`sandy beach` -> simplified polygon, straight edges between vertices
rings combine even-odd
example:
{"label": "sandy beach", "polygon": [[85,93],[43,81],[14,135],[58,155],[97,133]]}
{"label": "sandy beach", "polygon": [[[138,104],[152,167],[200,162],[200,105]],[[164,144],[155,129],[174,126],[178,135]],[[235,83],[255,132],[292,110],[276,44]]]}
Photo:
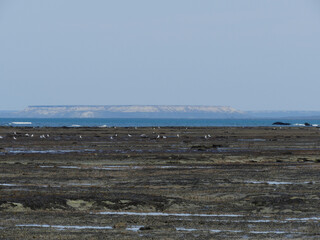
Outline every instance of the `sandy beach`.
{"label": "sandy beach", "polygon": [[0,127],[0,239],[203,239],[318,239],[320,235],[320,174],[320,132],[318,127],[191,127],[92,128],[56,128]]}

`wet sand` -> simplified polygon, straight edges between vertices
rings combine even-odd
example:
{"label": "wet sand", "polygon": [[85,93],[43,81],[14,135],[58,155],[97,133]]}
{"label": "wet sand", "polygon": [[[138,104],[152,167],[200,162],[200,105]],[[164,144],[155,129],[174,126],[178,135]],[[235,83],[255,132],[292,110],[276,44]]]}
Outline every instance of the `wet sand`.
{"label": "wet sand", "polygon": [[177,127],[155,128],[46,128],[0,127],[0,239],[203,239],[320,239],[320,129],[315,127],[276,127],[234,128],[230,127],[190,128]]}

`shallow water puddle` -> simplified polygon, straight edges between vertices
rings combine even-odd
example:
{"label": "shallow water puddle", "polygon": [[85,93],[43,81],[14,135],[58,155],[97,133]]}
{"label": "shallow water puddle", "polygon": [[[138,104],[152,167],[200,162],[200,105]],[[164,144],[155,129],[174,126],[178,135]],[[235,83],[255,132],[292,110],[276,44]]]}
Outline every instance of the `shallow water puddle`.
{"label": "shallow water puddle", "polygon": [[[219,229],[208,229],[210,230],[202,229],[187,228],[181,227],[176,227],[176,231],[185,231],[189,232],[196,231],[209,231],[212,233],[221,233],[225,232],[234,233],[244,233],[247,231],[241,230],[237,230]],[[288,234],[291,232],[279,231],[250,231],[247,233],[256,234]],[[299,232],[294,232],[295,234],[299,234]]]}
{"label": "shallow water puddle", "polygon": [[66,185],[73,186],[95,186],[95,184],[89,183],[69,183]]}
{"label": "shallow water puddle", "polygon": [[0,183],[0,186],[20,186],[15,184],[14,184]]}
{"label": "shallow water puddle", "polygon": [[210,232],[217,233],[224,232],[239,233],[244,232],[241,230],[225,230],[211,229]]}
{"label": "shallow water puddle", "polygon": [[299,221],[304,222],[313,220],[314,221],[320,221],[320,217],[309,217],[305,218],[288,218],[285,220],[290,221]]}
{"label": "shallow water puddle", "polygon": [[153,212],[144,212],[146,213],[138,212],[99,212],[97,213],[90,213],[93,214],[112,215],[125,215],[144,216],[171,216],[188,217],[192,216],[197,217],[240,217],[244,215],[226,214],[198,214],[180,213],[171,213]]}
{"label": "shallow water puddle", "polygon": [[[253,220],[233,220],[227,219],[229,220],[223,219],[208,219],[203,221],[212,222],[220,222],[237,223],[286,223],[291,222],[288,220],[267,220],[263,219]],[[194,221],[194,219],[180,218],[179,218],[175,220],[184,221]]]}
{"label": "shallow water puddle", "polygon": [[136,226],[127,227],[126,230],[131,231],[132,231],[136,232],[140,230],[140,228],[145,227],[141,225],[141,226],[136,225],[138,226],[134,225]]}
{"label": "shallow water puddle", "polygon": [[256,138],[258,139],[238,139],[238,141],[247,142],[262,142],[267,140],[265,139],[260,139]]}
{"label": "shallow water puddle", "polygon": [[[188,228],[180,227],[176,227],[176,231],[185,231],[189,232],[196,231],[210,231],[212,233],[220,233],[224,232],[235,233],[241,233],[246,231],[240,230],[216,229],[208,229],[210,230],[202,229]],[[290,232],[280,231],[250,231],[247,233],[258,234],[287,234]]]}
{"label": "shallow water puddle", "polygon": [[74,153],[90,152],[94,152],[97,150],[93,149],[58,149],[40,150],[27,149],[21,148],[17,149],[13,148],[6,148],[5,151],[5,153],[10,154],[55,154]]}
{"label": "shallow water puddle", "polygon": [[316,182],[289,182],[273,181],[246,181],[243,183],[256,184],[260,184],[277,185],[292,185],[307,184],[311,184]]}
{"label": "shallow water puddle", "polygon": [[176,226],[176,231],[198,231],[198,229],[191,228],[177,227]]}
{"label": "shallow water puddle", "polygon": [[[28,184],[14,184],[0,183],[0,186],[16,187],[39,187],[48,188],[49,186],[52,187],[62,187],[59,185],[54,185],[56,186],[51,185],[47,185],[43,184],[45,185]],[[17,190],[31,190],[29,189],[14,189]]]}
{"label": "shallow water puddle", "polygon": [[[306,218],[287,218],[283,220],[270,219],[255,219],[249,220],[251,219],[246,220],[242,220],[226,219],[211,219],[205,220],[203,221],[212,222],[220,222],[239,223],[280,223],[299,222],[316,221],[320,221],[320,217],[308,217]],[[184,221],[193,221],[193,219],[189,218],[179,218],[175,220]],[[265,217],[267,218],[267,216]]]}
{"label": "shallow water puddle", "polygon": [[81,167],[75,166],[58,166],[58,168],[71,169],[81,169]]}
{"label": "shallow water puddle", "polygon": [[256,234],[288,234],[291,232],[279,231],[249,231],[249,233]]}
{"label": "shallow water puddle", "polygon": [[100,170],[106,170],[113,171],[126,170],[131,168],[130,166],[126,165],[111,165],[109,166],[98,167],[94,167],[91,169]]}
{"label": "shallow water puddle", "polygon": [[117,171],[124,170],[141,169],[212,169],[215,167],[205,166],[166,166],[168,165],[162,166],[134,166],[124,165],[122,166],[109,166],[97,167],[93,167],[93,169],[100,170],[106,170]]}
{"label": "shallow water puddle", "polygon": [[70,229],[79,229],[77,230],[86,229],[114,229],[110,226],[80,226],[76,225],[72,226],[58,225],[38,224],[18,224],[20,225],[16,225],[16,227],[32,227],[49,228],[55,228],[59,230]]}

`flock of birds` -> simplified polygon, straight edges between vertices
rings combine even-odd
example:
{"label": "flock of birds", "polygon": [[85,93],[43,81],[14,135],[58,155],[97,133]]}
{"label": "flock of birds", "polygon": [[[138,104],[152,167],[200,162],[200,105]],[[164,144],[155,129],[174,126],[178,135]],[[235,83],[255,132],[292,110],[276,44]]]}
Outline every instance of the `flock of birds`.
{"label": "flock of birds", "polygon": [[[152,133],[157,135],[156,139],[166,139],[167,137],[168,136],[158,134],[155,132]],[[12,140],[17,140],[18,136],[22,136],[16,133],[18,132],[13,132],[13,133],[9,135],[12,135]],[[50,138],[50,135],[48,134],[43,134],[39,135],[40,140],[41,139],[45,139]],[[27,133],[23,135],[26,137],[30,137],[32,138],[36,136],[33,134],[29,134]],[[111,141],[112,140],[119,136],[117,135],[119,134],[115,134],[111,136],[110,137]],[[211,136],[210,134],[206,134],[205,136],[204,134],[204,139],[208,139],[212,137]],[[143,138],[148,138],[148,135],[144,134],[141,134],[140,137]],[[129,133],[126,135],[130,138],[134,136],[133,135]],[[179,133],[175,135],[177,136],[175,137],[180,138],[180,134]],[[0,139],[4,139],[5,137],[0,135]],[[83,139],[82,135],[79,135],[79,139]],[[134,128],[137,129],[137,127]],[[114,128],[116,128],[115,126]],[[160,128],[159,126],[158,128]],[[155,129],[154,127],[153,129]]]}

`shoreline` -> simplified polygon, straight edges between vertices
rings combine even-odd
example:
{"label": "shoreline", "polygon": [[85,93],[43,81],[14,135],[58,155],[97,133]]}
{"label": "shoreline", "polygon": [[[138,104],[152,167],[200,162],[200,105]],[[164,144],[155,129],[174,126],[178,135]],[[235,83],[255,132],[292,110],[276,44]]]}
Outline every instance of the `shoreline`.
{"label": "shoreline", "polygon": [[201,119],[184,119],[156,118],[152,119],[142,118],[111,118],[107,119],[91,118],[86,119],[80,118],[76,119],[68,118],[59,118],[55,119],[49,118],[44,119],[42,118],[35,119],[29,118],[23,118],[19,119],[13,118],[9,119],[0,118],[0,126],[25,127],[159,127],[231,127],[268,127],[283,126],[273,124],[280,121],[285,126],[296,127],[304,127],[308,124],[308,127],[320,127],[320,119],[278,119],[280,118],[273,119],[269,118],[253,119]]}

